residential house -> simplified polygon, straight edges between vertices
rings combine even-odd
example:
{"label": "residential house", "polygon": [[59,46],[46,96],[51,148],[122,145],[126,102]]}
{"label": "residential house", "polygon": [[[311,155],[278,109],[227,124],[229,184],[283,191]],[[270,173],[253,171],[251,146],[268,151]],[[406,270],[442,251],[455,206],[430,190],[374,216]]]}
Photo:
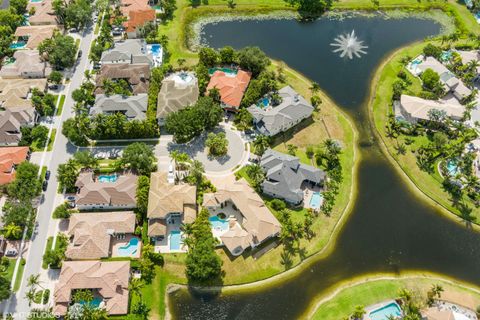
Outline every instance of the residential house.
{"label": "residential house", "polygon": [[251,77],[251,73],[240,70],[236,73],[227,73],[222,71],[216,70],[213,74],[207,87],[207,93],[214,88],[218,89],[220,93],[222,107],[223,107],[227,110],[236,112],[239,108],[244,94],[249,84]]}
{"label": "residential house", "polygon": [[142,120],[146,119],[146,114],[148,103],[148,94],[143,93],[138,95],[128,96],[116,95],[108,96],[104,94],[100,94],[96,95],[95,104],[90,110],[90,115],[94,115],[102,113],[106,114],[121,113],[126,116],[128,120]]}
{"label": "residential house", "polygon": [[41,56],[37,50],[15,50],[13,57],[15,62],[6,64],[1,68],[0,73],[0,77],[4,79],[19,78],[47,78],[51,71],[51,68],[47,62],[42,60]]}
{"label": "residential house", "polygon": [[173,220],[177,220],[176,226],[180,225],[179,221],[182,223],[192,223],[196,217],[196,187],[188,184],[181,183],[177,184],[169,182],[167,178],[167,172],[152,172],[150,179],[150,186],[147,215],[148,219],[148,234],[150,238],[157,239],[163,239],[168,234],[167,226]]}
{"label": "residential house", "polygon": [[303,202],[304,198],[304,190],[311,187],[323,185],[326,178],[326,172],[312,166],[300,163],[298,158],[287,154],[281,153],[268,148],[262,156],[260,164],[265,173],[265,179],[261,186],[264,193],[273,197],[283,199],[288,202],[294,204],[299,204]]}
{"label": "residential house", "polygon": [[464,313],[464,311],[456,307],[455,311],[450,308],[446,307],[442,308],[435,306],[424,309],[421,313],[422,315],[422,320],[460,320],[477,319],[475,312],[468,310],[468,314]]}
{"label": "residential house", "polygon": [[17,28],[14,35],[17,39],[17,42],[24,42],[26,43],[25,47],[29,49],[37,49],[40,43],[46,39],[50,39],[58,28],[56,25],[50,25],[36,26],[33,25],[29,26],[22,26]]}
{"label": "residential house", "polygon": [[[4,256],[7,245],[7,239],[2,235],[0,235],[0,258]],[[1,225],[1,220],[0,223]]]}
{"label": "residential house", "polygon": [[104,209],[108,210],[119,209],[131,209],[136,207],[136,192],[138,176],[133,174],[117,175],[113,175],[105,177],[95,177],[94,171],[85,171],[80,173],[75,185],[78,189],[76,200],[76,205],[79,210]]}
{"label": "residential house", "polygon": [[156,14],[155,9],[149,8],[147,9],[131,10],[128,14],[128,20],[122,25],[125,27],[125,31],[129,39],[141,37],[141,28],[148,23],[155,23],[156,19]]}
{"label": "residential house", "polygon": [[[462,64],[466,65],[472,62],[480,62],[480,53],[478,50],[474,50],[468,51],[457,50],[456,52],[458,53],[461,59],[462,63]],[[474,81],[478,81],[480,78],[480,66],[476,66],[476,75],[474,79]]]}
{"label": "residential house", "polygon": [[103,88],[103,81],[108,79],[113,81],[123,79],[127,81],[131,88],[133,95],[144,93],[148,93],[148,89],[150,76],[150,66],[147,64],[122,64],[106,64],[101,66],[100,73],[96,79],[96,87],[95,94],[104,93]]}
{"label": "residential house", "polygon": [[28,21],[30,25],[57,25],[57,19],[54,11],[52,5],[53,0],[42,0],[40,1],[29,1],[27,5],[27,12],[31,12],[32,8],[34,8],[34,14],[28,16]]}
{"label": "residential house", "polygon": [[30,155],[29,147],[0,147],[0,185],[4,185],[9,183],[14,180],[15,176],[15,167],[21,163],[29,159]]}
{"label": "residential house", "polygon": [[224,181],[225,185],[217,188],[217,192],[204,194],[203,207],[209,210],[211,216],[220,219],[225,218],[226,221],[225,226],[214,227],[212,231],[215,235],[233,256],[241,255],[248,248],[255,248],[267,240],[277,236],[281,230],[281,224],[270,211],[260,197],[249,185],[243,178],[237,181]]}
{"label": "residential house", "polygon": [[102,300],[100,307],[104,307],[109,315],[122,315],[128,313],[129,295],[130,267],[130,261],[112,261],[108,262],[100,261],[63,261],[61,270],[58,281],[55,286],[53,297],[54,301],[53,313],[60,316],[65,316],[72,301],[73,294],[77,290],[92,290],[95,298],[98,298]]}
{"label": "residential house", "polygon": [[273,136],[279,133],[287,130],[294,126],[303,120],[311,116],[315,108],[309,103],[292,88],[290,86],[286,86],[278,91],[278,95],[282,99],[279,105],[276,106],[266,97],[256,105],[252,105],[247,110],[252,114],[256,128],[262,135]]}
{"label": "residential house", "polygon": [[31,91],[35,88],[41,91],[45,91],[47,87],[47,79],[0,79],[0,107],[4,109],[12,110],[20,108],[33,108],[33,106],[30,98],[31,94]]}
{"label": "residential house", "polygon": [[98,212],[78,213],[72,214],[69,220],[69,224],[67,233],[71,240],[69,245],[65,253],[66,258],[72,260],[83,260],[107,258],[111,255],[111,241],[114,236],[121,236],[135,233],[135,213],[131,211],[125,212],[121,212]]}
{"label": "residential house", "polygon": [[114,47],[108,50],[103,52],[100,61],[103,64],[115,64],[119,63],[138,64],[149,64],[151,68],[154,66],[153,55],[147,52],[147,46],[145,40],[141,39],[126,39],[128,40],[118,41],[114,43]]}
{"label": "residential house", "polygon": [[459,120],[462,118],[465,111],[465,106],[458,104],[454,104],[444,101],[427,100],[418,97],[401,94],[400,101],[394,104],[396,116],[404,120],[413,124],[421,120],[430,120],[429,113],[430,115],[431,110],[437,110],[445,112],[446,116],[454,120]]}
{"label": "residential house", "polygon": [[197,102],[199,94],[198,80],[194,74],[190,72],[178,72],[170,75],[163,80],[157,101],[157,117],[159,124],[163,124],[166,117],[171,113],[184,109],[185,107],[193,105]]}
{"label": "residential house", "polygon": [[128,17],[131,11],[142,10],[151,9],[150,5],[148,0],[121,0],[120,7],[120,12],[121,10],[123,16]]}
{"label": "residential house", "polygon": [[460,101],[466,97],[468,97],[472,92],[468,87],[442,64],[441,62],[434,58],[429,56],[425,58],[422,62],[418,64],[416,68],[418,73],[423,73],[425,70],[430,69],[436,72],[440,77],[440,81],[444,86],[447,91],[450,92]]}
{"label": "residential house", "polygon": [[22,134],[21,133],[21,127],[26,126],[32,126],[36,123],[38,115],[34,108],[28,107],[22,107],[20,108],[16,108],[13,110],[6,110],[0,111],[0,145],[3,146],[12,145],[16,145],[20,142]]}

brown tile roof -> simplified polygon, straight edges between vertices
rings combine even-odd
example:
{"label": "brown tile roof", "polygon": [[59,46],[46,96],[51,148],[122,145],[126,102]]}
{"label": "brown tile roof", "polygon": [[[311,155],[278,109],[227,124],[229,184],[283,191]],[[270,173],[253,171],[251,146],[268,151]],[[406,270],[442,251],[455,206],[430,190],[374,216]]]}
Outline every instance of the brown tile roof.
{"label": "brown tile roof", "polygon": [[0,111],[0,144],[16,144],[20,141],[21,137],[20,129],[22,125],[31,124],[35,121],[36,115],[35,109],[31,107],[18,107],[20,108],[8,109],[4,111]]}
{"label": "brown tile roof", "polygon": [[72,215],[69,222],[68,235],[73,238],[69,246],[66,251],[66,257],[72,260],[99,259],[109,257],[110,253],[110,244],[111,238],[114,234],[129,234],[134,233],[135,227],[135,214],[131,211],[126,212],[99,212],[77,213]]}
{"label": "brown tile roof", "polygon": [[76,201],[77,205],[118,206],[136,206],[136,191],[138,176],[133,174],[120,175],[115,182],[108,182],[104,183],[94,179],[94,173],[90,171],[80,173],[80,174],[75,185],[80,189]]}
{"label": "brown tile roof", "polygon": [[28,13],[33,6],[35,9],[35,14],[29,17],[29,23],[32,25],[48,25],[57,24],[57,20],[54,11],[52,7],[52,0],[43,0],[40,2],[33,2],[29,1],[27,7],[27,11]]}
{"label": "brown tile roof", "polygon": [[30,99],[27,99],[28,95],[34,87],[41,91],[45,91],[47,84],[47,79],[0,79],[0,104],[2,108],[7,109],[13,109],[25,107],[33,107]]}
{"label": "brown tile roof", "polygon": [[124,23],[124,27],[126,28],[126,32],[132,32],[136,31],[136,29],[143,26],[148,22],[154,22],[156,18],[156,13],[154,9],[148,8],[149,9],[131,10],[128,15],[129,19],[125,22]]}
{"label": "brown tile roof", "polygon": [[51,69],[47,62],[43,61],[38,51],[36,50],[16,50],[13,56],[15,60],[13,63],[2,66],[0,73],[0,77],[4,78],[26,78],[31,77],[36,74],[38,78],[44,78],[50,74]]}
{"label": "brown tile roof", "polygon": [[121,0],[120,12],[121,11],[123,16],[128,17],[130,12],[134,10],[142,10],[151,9],[151,8],[148,3],[148,0]]}
{"label": "brown tile roof", "polygon": [[65,315],[68,309],[71,298],[72,290],[89,289],[96,289],[103,298],[107,312],[111,315],[119,315],[128,313],[128,302],[129,292],[128,287],[130,276],[130,261],[124,261],[104,262],[98,261],[65,261],[63,263],[58,282],[55,287],[54,296],[54,314]]}
{"label": "brown tile roof", "polygon": [[121,79],[125,79],[129,83],[132,88],[133,94],[148,93],[148,88],[150,76],[150,66],[147,64],[104,64],[101,68],[100,73],[96,79],[96,94],[104,93],[102,86],[105,79],[116,80]]}
{"label": "brown tile roof", "polygon": [[244,249],[252,244],[256,245],[273,236],[277,235],[281,231],[281,226],[279,222],[266,206],[260,197],[248,184],[243,178],[232,183],[228,183],[216,192],[204,194],[203,206],[217,208],[227,201],[232,202],[238,209],[244,218],[241,222],[241,228],[231,226],[230,230],[221,236],[221,240],[232,253],[235,248],[240,247]]}
{"label": "brown tile roof", "polygon": [[55,25],[43,25],[41,26],[22,26],[17,28],[15,32],[15,37],[29,37],[27,42],[26,47],[30,49],[36,49],[43,40],[52,38],[55,30],[59,27]]}
{"label": "brown tile roof", "polygon": [[[178,111],[194,104],[197,102],[199,94],[198,81],[193,73],[175,73],[163,80],[158,96],[157,103],[157,118],[163,119],[167,117],[168,114]],[[191,79],[188,83],[181,79],[181,76],[187,77]]]}
{"label": "brown tile roof", "polygon": [[29,152],[29,147],[0,147],[0,185],[2,185],[11,182],[15,176],[14,165],[17,165],[26,160]]}
{"label": "brown tile roof", "polygon": [[166,222],[165,220],[157,219],[149,219],[148,222],[148,236],[150,237],[154,237],[167,234],[166,233]]}
{"label": "brown tile roof", "polygon": [[216,88],[219,90],[222,102],[228,106],[238,109],[244,94],[247,88],[251,78],[251,74],[242,70],[238,70],[237,74],[233,77],[231,74],[227,74],[221,71],[217,71],[211,76],[210,81],[207,87],[207,94],[210,89]]}

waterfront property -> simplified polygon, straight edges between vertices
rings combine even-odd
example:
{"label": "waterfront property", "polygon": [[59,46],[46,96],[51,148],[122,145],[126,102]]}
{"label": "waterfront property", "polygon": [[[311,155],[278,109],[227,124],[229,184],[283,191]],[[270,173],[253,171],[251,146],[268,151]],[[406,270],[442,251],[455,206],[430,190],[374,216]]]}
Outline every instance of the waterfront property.
{"label": "waterfront property", "polygon": [[[298,158],[290,155],[281,153],[271,149],[267,149],[261,158],[260,165],[265,173],[265,179],[261,185],[263,193],[276,198],[280,198],[292,204],[299,204],[304,203],[305,206],[310,207],[312,206],[318,209],[320,200],[318,193],[326,178],[326,173],[318,168],[300,163]],[[310,198],[314,197],[313,202]]]}
{"label": "waterfront property", "polygon": [[75,291],[80,290],[91,290],[98,302],[98,307],[105,308],[109,315],[118,315],[127,314],[129,301],[129,291],[128,287],[130,278],[130,261],[114,261],[110,262],[94,261],[65,261],[63,263],[58,282],[55,287],[54,294],[54,304],[53,313],[64,317],[72,303],[72,298]]}
{"label": "waterfront property", "polygon": [[203,207],[209,210],[213,234],[218,239],[233,256],[239,256],[248,248],[255,248],[267,240],[275,237],[280,233],[281,227],[279,222],[266,206],[264,202],[260,197],[249,185],[243,178],[239,180],[232,182],[225,181],[224,185],[218,188],[216,192],[204,194]]}
{"label": "waterfront property", "polygon": [[108,96],[104,94],[100,94],[96,95],[94,106],[90,110],[90,115],[94,116],[94,115],[103,113],[104,114],[109,114],[120,113],[125,115],[128,120],[142,120],[146,119],[146,114],[148,102],[148,94],[140,94],[131,96],[115,95]]}
{"label": "waterfront property", "polygon": [[96,177],[93,171],[85,171],[80,173],[75,185],[79,189],[76,198],[76,205],[79,210],[104,209],[131,209],[136,207],[136,191],[138,176],[130,173],[121,175],[103,176]]}
{"label": "waterfront property", "polygon": [[150,76],[150,64],[131,64],[119,63],[117,64],[108,64],[102,65],[100,72],[96,79],[96,85],[95,94],[99,94],[104,93],[103,84],[104,80],[110,80],[115,81],[124,79],[129,85],[133,95],[144,93],[148,93],[148,89]]}
{"label": "waterfront property", "polygon": [[423,320],[477,320],[478,318],[475,311],[469,309],[446,301],[436,300],[434,305],[421,311]]}
{"label": "waterfront property", "polygon": [[53,35],[55,30],[58,30],[58,26],[54,25],[44,25],[40,26],[22,26],[17,28],[14,35],[16,38],[18,43],[23,43],[25,48],[32,49],[36,49],[40,43],[46,39],[50,39]]}
{"label": "waterfront property", "polygon": [[0,76],[2,79],[19,78],[47,78],[51,71],[51,68],[48,62],[44,61],[37,50],[18,50],[13,55],[13,61],[10,62],[3,65],[0,71]]}
{"label": "waterfront property", "polygon": [[24,161],[28,160],[30,156],[29,147],[0,147],[0,185],[4,185],[9,183],[14,180],[15,176],[15,167]]}
{"label": "waterfront property", "polygon": [[395,301],[391,300],[371,306],[366,309],[367,314],[364,320],[388,320],[391,316],[395,319],[402,319],[402,311],[399,305]]}
{"label": "waterfront property", "polygon": [[287,130],[294,126],[303,120],[311,116],[314,110],[313,106],[309,103],[290,86],[286,86],[278,91],[278,97],[282,100],[276,105],[271,96],[267,96],[261,99],[258,103],[253,105],[248,108],[248,111],[252,114],[256,128],[262,135],[273,136],[279,133]]}
{"label": "waterfront property", "polygon": [[146,9],[130,10],[127,17],[127,21],[125,21],[123,25],[125,28],[126,33],[128,38],[133,39],[131,38],[136,38],[140,37],[141,33],[141,29],[148,23],[155,23],[156,15],[155,10],[149,7]]}
{"label": "waterfront property", "polygon": [[135,64],[149,64],[151,68],[154,66],[154,62],[153,55],[147,51],[147,45],[144,39],[125,39],[127,40],[118,41],[114,42],[114,47],[108,50],[103,52],[100,60],[101,64],[116,64],[120,63]]}
{"label": "waterfront property", "polygon": [[169,114],[183,109],[196,103],[199,95],[198,81],[195,75],[191,72],[182,72],[174,73],[165,78],[162,82],[162,85],[158,95],[157,106],[157,117],[159,124],[163,124],[165,119]]}
{"label": "waterfront property", "polygon": [[163,61],[163,49],[161,45],[162,44],[148,44],[147,47],[147,53],[152,55],[153,57],[154,62],[154,66],[158,67],[158,66],[162,65]]}
{"label": "waterfront property", "polygon": [[118,251],[118,245],[116,247],[117,250],[112,251],[112,243],[114,239],[121,241],[127,247],[130,243],[124,240],[128,234],[130,239],[135,230],[135,214],[130,211],[127,212],[97,212],[75,213],[70,218],[67,233],[70,239],[69,245],[65,253],[66,258],[72,260],[90,260],[119,256],[123,256],[124,253],[129,253],[128,257],[138,257],[140,253],[140,249],[137,244],[135,247],[136,251],[128,252],[124,250]]}
{"label": "waterfront property", "polygon": [[155,241],[155,245],[156,251],[168,253],[169,252],[177,252],[186,250],[181,243],[181,233],[180,228],[183,223],[191,223],[195,220],[197,208],[196,205],[196,187],[186,184],[181,183],[177,184],[168,180],[167,172],[160,171],[151,174],[150,187],[147,213],[148,221],[148,236]]}
{"label": "waterfront property", "polygon": [[417,97],[402,94],[399,101],[394,102],[395,115],[398,120],[402,119],[413,124],[420,120],[431,120],[429,115],[432,110],[444,111],[448,117],[454,120],[460,120],[463,116],[465,109],[464,105],[455,104],[445,101],[428,100]]}
{"label": "waterfront property", "polygon": [[227,110],[236,112],[239,108],[244,94],[249,84],[251,77],[250,73],[239,69],[236,73],[227,73],[223,71],[216,70],[211,76],[210,81],[207,87],[207,93],[214,88],[218,89],[220,94],[221,102],[222,107]]}

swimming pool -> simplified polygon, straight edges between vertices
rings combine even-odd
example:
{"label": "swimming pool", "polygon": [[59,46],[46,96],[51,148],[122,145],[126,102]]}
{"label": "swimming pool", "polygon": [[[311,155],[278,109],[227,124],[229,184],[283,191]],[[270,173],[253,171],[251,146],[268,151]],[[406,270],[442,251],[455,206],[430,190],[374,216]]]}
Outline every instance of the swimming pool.
{"label": "swimming pool", "polygon": [[138,250],[139,245],[139,241],[138,238],[131,238],[129,242],[126,246],[119,247],[118,251],[118,255],[123,257],[132,256],[136,254]]}
{"label": "swimming pool", "polygon": [[44,0],[30,0],[31,3],[39,3],[43,1]]}
{"label": "swimming pool", "polygon": [[180,250],[181,246],[181,232],[179,231],[171,231],[169,237],[169,244],[170,250]]}
{"label": "swimming pool", "polygon": [[82,305],[88,304],[94,307],[94,308],[98,308],[102,302],[103,300],[102,298],[97,296],[96,298],[95,296],[93,300],[89,302],[81,300],[78,302],[81,306]]}
{"label": "swimming pool", "polygon": [[216,71],[221,71],[227,74],[234,75],[238,74],[237,73],[237,70],[230,68],[220,68],[216,67],[214,68],[210,68],[209,71],[209,75],[213,75]]}
{"label": "swimming pool", "polygon": [[26,46],[26,42],[15,42],[10,45],[10,48],[14,50],[22,49]]}
{"label": "swimming pool", "polygon": [[402,313],[400,308],[397,303],[393,302],[390,303],[369,313],[369,317],[373,320],[388,320],[388,318],[392,316],[395,317],[401,317]]}
{"label": "swimming pool", "polygon": [[163,53],[162,46],[159,44],[147,44],[147,52],[151,54],[152,54],[156,66],[158,66],[162,64],[163,58]]}
{"label": "swimming pool", "polygon": [[229,222],[226,220],[221,219],[217,216],[214,216],[209,218],[210,223],[215,230],[222,231],[227,231],[229,228]]}
{"label": "swimming pool", "polygon": [[310,197],[310,207],[315,209],[319,209],[321,204],[321,202],[323,198],[322,194],[319,192],[315,192],[312,195],[311,199]]}
{"label": "swimming pool", "polygon": [[98,181],[104,183],[112,183],[117,181],[118,177],[116,174],[112,174],[114,175],[102,175],[98,176]]}
{"label": "swimming pool", "polygon": [[459,172],[457,162],[456,160],[449,160],[446,165],[447,170],[450,175],[455,175]]}
{"label": "swimming pool", "polygon": [[270,104],[270,99],[267,97],[265,97],[261,99],[260,100],[257,104],[257,107],[262,108],[260,109],[264,109],[267,108]]}
{"label": "swimming pool", "polygon": [[441,61],[445,62],[449,61],[452,57],[453,52],[449,50],[447,51],[443,51],[440,58]]}

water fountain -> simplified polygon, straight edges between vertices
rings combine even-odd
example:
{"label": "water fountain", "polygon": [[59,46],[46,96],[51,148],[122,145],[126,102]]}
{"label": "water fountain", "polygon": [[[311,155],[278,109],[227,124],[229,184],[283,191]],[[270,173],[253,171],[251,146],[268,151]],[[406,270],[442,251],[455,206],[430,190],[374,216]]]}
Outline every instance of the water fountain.
{"label": "water fountain", "polygon": [[363,41],[359,41],[355,34],[354,30],[349,34],[343,34],[335,38],[333,43],[329,44],[332,46],[337,48],[333,50],[334,53],[339,52],[341,58],[348,56],[349,59],[353,59],[353,55],[359,58],[361,57],[361,54],[365,54],[367,53],[364,49],[368,48],[368,46],[363,45]]}

